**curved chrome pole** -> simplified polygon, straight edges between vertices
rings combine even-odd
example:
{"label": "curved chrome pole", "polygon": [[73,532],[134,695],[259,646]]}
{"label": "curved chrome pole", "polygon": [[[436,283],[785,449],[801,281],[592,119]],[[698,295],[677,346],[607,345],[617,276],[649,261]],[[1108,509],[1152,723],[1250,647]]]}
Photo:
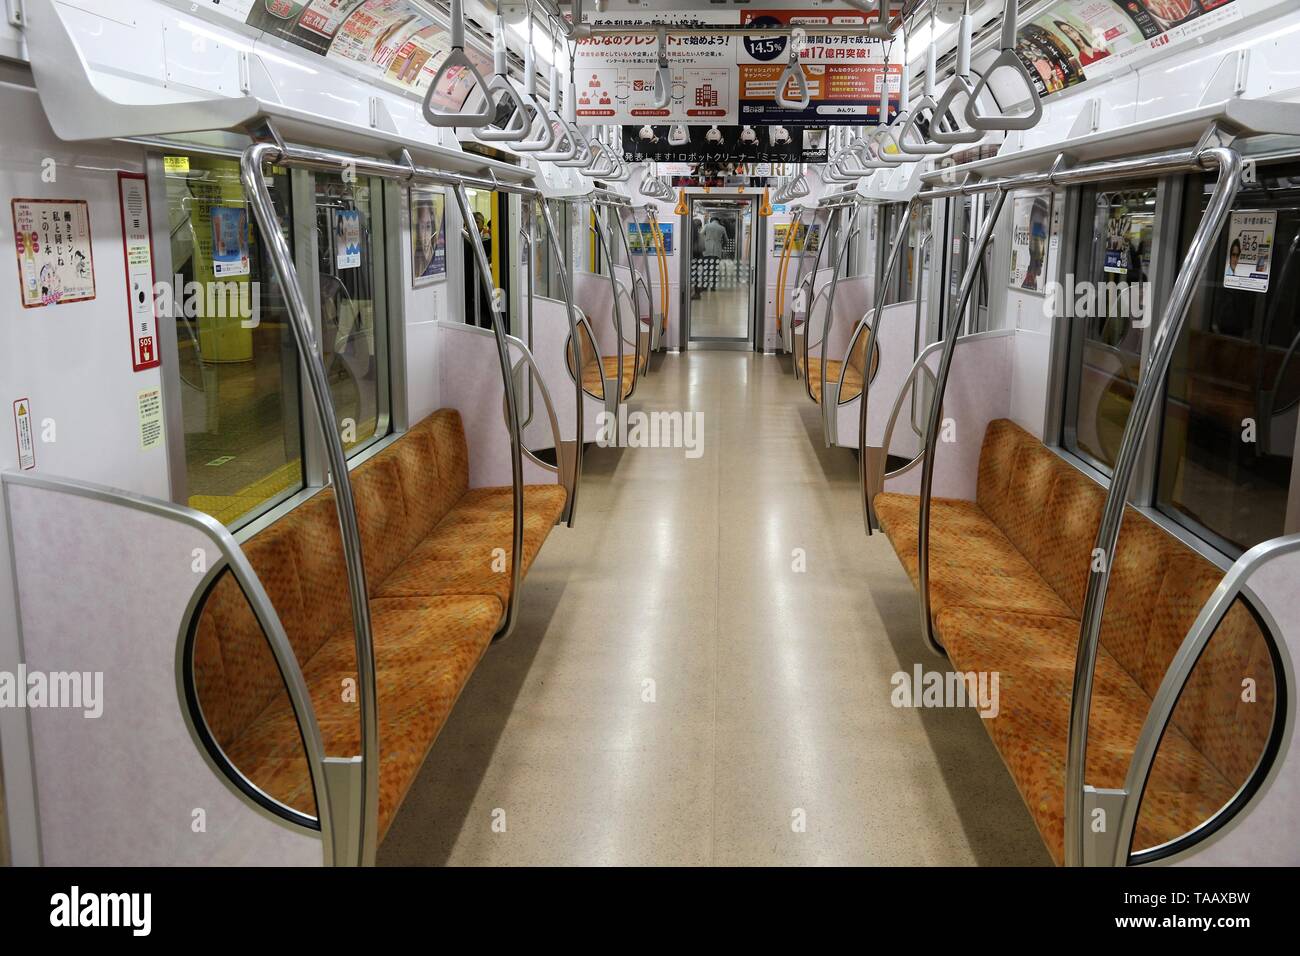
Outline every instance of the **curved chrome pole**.
{"label": "curved chrome pole", "polygon": [[[511,443],[512,497],[513,510],[512,519],[511,588],[504,615],[493,640],[503,639],[510,634],[517,620],[517,609],[522,579],[523,523],[524,513],[523,488],[522,442],[518,405],[507,337],[505,305],[495,296],[491,278],[491,268],[481,242],[470,242],[474,255],[475,266],[491,310],[501,369]],[[458,185],[454,190],[463,223],[473,223],[472,208],[464,185]]]}
{"label": "curved chrome pole", "polygon": [[[821,404],[823,408],[823,416],[824,432],[826,421],[827,373],[829,341],[829,334],[833,325],[833,307],[839,279],[844,267],[862,207],[861,203],[855,203],[850,214],[847,226],[844,231],[845,237],[839,248],[831,280],[821,339],[821,353],[822,359],[820,365]],[[843,379],[843,372],[847,365],[847,360],[841,371],[841,382]],[[823,436],[829,440],[828,433]]]}
{"label": "curved chrome pole", "polygon": [[[876,290],[876,302],[871,314],[866,349],[868,368],[877,345],[876,339],[889,285],[896,271],[911,224],[912,214],[920,201],[914,198],[907,204],[892,245],[884,274],[880,278]],[[868,407],[869,383],[864,375],[864,384],[860,402],[858,447],[859,455],[859,477],[861,488],[865,530],[868,536],[873,533],[871,487],[866,441]],[[887,444],[882,453],[888,454]]]}
{"label": "curved chrome pole", "polygon": [[973,288],[976,273],[983,263],[983,251],[990,241],[1008,194],[1007,189],[997,189],[976,243],[976,254],[968,265],[955,306],[947,318],[943,348],[928,416],[919,497],[920,506],[918,532],[918,585],[922,633],[928,646],[941,655],[944,649],[934,636],[929,588],[929,525],[932,506],[931,497],[933,486],[937,446],[944,395],[958,338],[961,319]]}
{"label": "curved chrome pole", "polygon": [[803,365],[806,391],[810,399],[813,399],[811,383],[808,377],[810,349],[812,310],[815,304],[815,289],[817,270],[823,249],[830,244],[832,231],[838,240],[838,226],[843,205],[837,205],[832,208],[827,221],[826,234],[819,243],[813,271],[808,278],[808,290],[805,294],[806,305],[804,326]]}
{"label": "curved chrome pole", "polygon": [[[613,317],[616,335],[618,366],[618,393],[616,406],[624,401],[623,390],[623,369],[624,345],[621,301],[618,292],[619,288],[613,269],[614,262],[610,245],[598,211],[599,207],[593,202],[591,211],[592,229],[596,234],[608,266],[609,276],[613,298]],[[637,369],[635,369],[628,398],[635,387]],[[638,348],[637,362],[640,357]],[[636,342],[639,346],[639,335]]]}
{"label": "curved chrome pole", "polygon": [[1202,163],[1217,166],[1219,179],[1178,274],[1169,301],[1156,332],[1126,424],[1095,543],[1081,620],[1072,692],[1065,799],[1065,863],[1069,866],[1083,866],[1086,822],[1084,817],[1086,756],[1090,704],[1107,589],[1129,491],[1157,399],[1162,395],[1172,356],[1177,347],[1196,288],[1210,260],[1241,185],[1242,158],[1235,148],[1213,145],[1202,150],[1197,158]]}
{"label": "curved chrome pole", "polygon": [[[353,625],[358,679],[357,696],[360,726],[360,782],[360,793],[356,799],[355,858],[347,861],[356,865],[373,864],[378,842],[379,740],[375,659],[368,594],[357,514],[344,446],[339,430],[332,395],[314,331],[312,315],[301,286],[287,239],[282,231],[263,172],[265,165],[280,158],[279,146],[263,142],[248,147],[241,156],[241,180],[287,308],[295,344],[307,378],[327,457],[344,554]],[[356,766],[348,760],[342,767]],[[340,805],[349,805],[340,795]],[[332,759],[327,757],[327,772]]]}
{"label": "curved chrome pole", "polygon": [[581,355],[579,324],[575,309],[569,275],[570,271],[564,260],[562,245],[549,208],[544,198],[538,198],[551,249],[556,250],[557,269],[560,277],[570,328],[570,339],[575,351],[575,399],[576,443],[573,469],[571,497],[568,510],[568,526],[573,528],[576,512],[576,502],[581,475],[584,444],[584,420],[583,409],[585,393],[582,386]]}

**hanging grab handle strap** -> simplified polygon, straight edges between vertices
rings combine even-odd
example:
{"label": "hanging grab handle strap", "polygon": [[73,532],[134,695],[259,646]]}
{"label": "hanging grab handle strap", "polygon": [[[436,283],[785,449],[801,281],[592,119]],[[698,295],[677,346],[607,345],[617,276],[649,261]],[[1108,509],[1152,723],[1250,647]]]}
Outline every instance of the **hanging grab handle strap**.
{"label": "hanging grab handle strap", "polygon": [[497,130],[483,128],[474,133],[476,138],[485,142],[498,142],[519,143],[526,140],[533,124],[529,106],[516,90],[508,75],[508,65],[504,18],[500,14],[498,5],[498,11],[494,18],[494,74],[488,85],[488,91],[498,91],[499,96],[495,104],[494,114],[503,102],[509,101],[514,107],[510,120],[505,129]]}
{"label": "hanging grab handle strap", "polygon": [[[441,128],[468,127],[477,129],[486,126],[494,116],[495,104],[486,82],[477,68],[465,53],[465,29],[463,9],[463,0],[450,0],[451,48],[428,87],[422,107],[424,117],[430,125]],[[449,72],[456,67],[461,67],[468,71],[483,96],[483,103],[479,111],[454,113],[440,112],[433,107],[432,100],[434,93]]]}
{"label": "hanging grab handle strap", "polygon": [[657,28],[658,40],[658,67],[654,84],[655,100],[653,106],[657,109],[664,109],[669,106],[671,97],[671,75],[667,53],[667,31],[665,26],[661,24]]}
{"label": "hanging grab handle strap", "polygon": [[[806,77],[798,61],[799,57],[798,48],[792,35],[789,40],[790,44],[790,55],[787,65],[778,80],[775,102],[778,106],[788,109],[805,110],[810,104],[810,93]],[[790,100],[785,95],[785,90],[788,82],[794,82],[799,90],[799,100]]]}
{"label": "hanging grab handle strap", "polygon": [[[996,59],[986,71],[967,101],[964,118],[971,128],[978,131],[1004,131],[1027,130],[1036,126],[1042,117],[1043,108],[1039,93],[1026,68],[1015,50],[1018,28],[1018,0],[1007,0],[1004,8],[1001,51]],[[996,116],[980,114],[978,107],[979,95],[987,88],[992,77],[1001,70],[1007,70],[1015,74],[1023,84],[1029,96],[1030,112],[1026,114],[1010,116],[1004,114]]]}
{"label": "hanging grab handle strap", "polygon": [[[930,44],[927,50],[926,71],[922,98],[913,108],[897,139],[899,147],[904,153],[914,156],[934,155],[946,152],[948,146],[935,140],[933,134],[940,116],[934,96],[937,65],[937,42],[935,6],[932,6],[930,20]],[[931,142],[927,143],[919,128],[919,122],[928,111],[929,117],[928,124]]]}

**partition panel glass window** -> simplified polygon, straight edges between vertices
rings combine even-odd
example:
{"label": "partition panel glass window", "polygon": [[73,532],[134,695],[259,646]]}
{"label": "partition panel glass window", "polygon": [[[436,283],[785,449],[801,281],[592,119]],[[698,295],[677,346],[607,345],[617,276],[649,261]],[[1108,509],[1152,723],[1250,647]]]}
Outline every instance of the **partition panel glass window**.
{"label": "partition panel glass window", "polygon": [[[1296,528],[1295,502],[1290,503],[1300,387],[1300,161],[1258,166],[1254,182],[1244,182],[1214,258],[1199,285],[1172,363],[1166,393],[1158,475],[1157,508],[1233,555]],[[1216,181],[1212,175],[1189,180],[1181,233],[1180,259],[1184,256]]]}
{"label": "partition panel glass window", "polygon": [[1106,474],[1111,474],[1138,385],[1150,300],[1151,259],[1157,211],[1157,184],[1152,181],[1087,186],[1082,193],[1077,254],[1073,272],[1065,277],[1060,305],[1070,326],[1063,445]]}
{"label": "partition panel glass window", "polygon": [[[243,193],[238,159],[198,154],[164,156],[172,269],[182,283],[173,292],[188,504],[231,526],[296,493],[304,485],[299,364],[285,303]],[[285,234],[292,237],[290,175],[274,166],[264,172]]]}
{"label": "partition panel glass window", "polygon": [[320,344],[340,434],[348,452],[362,448],[388,431],[387,330],[383,257],[383,182],[366,178],[345,180],[341,175],[319,173],[314,177],[319,295]]}

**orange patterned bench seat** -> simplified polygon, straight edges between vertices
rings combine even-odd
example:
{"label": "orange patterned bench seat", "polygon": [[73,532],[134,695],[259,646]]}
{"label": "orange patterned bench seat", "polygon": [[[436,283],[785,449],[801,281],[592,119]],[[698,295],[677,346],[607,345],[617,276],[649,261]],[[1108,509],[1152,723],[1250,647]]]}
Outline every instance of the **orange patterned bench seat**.
{"label": "orange patterned bench seat", "polygon": [[[469,489],[467,443],[458,411],[441,409],[351,472],[369,591],[376,664],[380,746],[379,832],[381,839],[457,699],[500,624],[510,589],[509,556],[512,544],[512,496],[510,488]],[[243,548],[280,617],[305,677],[328,756],[360,754],[353,629],[345,566],[331,489],[325,489],[247,541]],[[225,572],[209,592],[196,624],[193,657],[194,690],[210,734],[238,770],[271,797],[304,813],[315,814],[313,793],[296,721],[270,651],[237,582]],[[525,488],[524,570],[532,562],[564,508],[567,494],[560,485],[538,485]]]}
{"label": "orange patterned bench seat", "polygon": [[[989,424],[981,451],[976,502],[935,498],[931,515],[930,576],[933,626],[956,671],[999,673],[999,711],[984,722],[1055,861],[1063,862],[1066,750],[1075,658],[1087,579],[1105,497],[1099,485],[1009,420]],[[1093,787],[1120,789],[1153,696],[1182,640],[1224,574],[1215,566],[1131,508],[1125,516],[1107,598],[1092,702],[1086,780]],[[1161,743],[1140,810],[1133,845],[1135,851],[1162,845],[1187,833],[1228,803],[1252,772],[1267,743],[1273,720],[1274,680],[1268,644],[1252,613],[1238,602],[1228,613],[1195,669]],[[882,493],[873,500],[877,515],[914,584],[918,581],[919,502],[916,496]],[[1257,700],[1242,701],[1243,679],[1256,680]]]}

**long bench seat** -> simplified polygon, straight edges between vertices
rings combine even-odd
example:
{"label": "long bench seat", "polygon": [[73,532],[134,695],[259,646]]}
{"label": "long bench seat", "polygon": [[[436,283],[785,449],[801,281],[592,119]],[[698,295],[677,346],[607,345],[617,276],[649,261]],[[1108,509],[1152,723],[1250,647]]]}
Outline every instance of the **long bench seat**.
{"label": "long bench seat", "polygon": [[[378,829],[382,838],[459,695],[498,628],[509,598],[513,508],[511,488],[468,488],[468,450],[459,412],[441,409],[351,472],[367,576],[375,650],[380,746]],[[327,755],[359,754],[359,713],[356,701],[354,640],[346,573],[332,491],[327,488],[247,541],[243,548],[280,617],[307,682]],[[193,659],[195,691],[210,734],[238,770],[267,794],[304,813],[316,813],[311,783],[295,718],[266,642],[236,581],[226,572],[214,584],[198,617]],[[526,486],[522,567],[528,569],[564,508],[567,496],[561,485]]]}
{"label": "long bench seat", "polygon": [[[999,711],[984,723],[1055,861],[1063,862],[1066,751],[1075,659],[1088,573],[1105,498],[1102,487],[1008,420],[989,424],[981,452],[976,501],[933,499],[930,526],[931,611],[935,632],[956,671],[999,673]],[[1183,638],[1223,576],[1218,568],[1130,507],[1125,516],[1107,598],[1091,708],[1086,780],[1098,788],[1121,788],[1151,700]],[[1133,844],[1135,851],[1157,846],[1186,834],[1227,804],[1253,771],[1270,734],[1274,699],[1273,671],[1266,639],[1250,611],[1239,603],[1229,611],[1197,666],[1165,734],[1144,795]],[[918,581],[919,500],[914,496],[881,492],[873,500],[878,519],[914,584]],[[1242,701],[1243,679],[1256,681],[1257,701]]]}

